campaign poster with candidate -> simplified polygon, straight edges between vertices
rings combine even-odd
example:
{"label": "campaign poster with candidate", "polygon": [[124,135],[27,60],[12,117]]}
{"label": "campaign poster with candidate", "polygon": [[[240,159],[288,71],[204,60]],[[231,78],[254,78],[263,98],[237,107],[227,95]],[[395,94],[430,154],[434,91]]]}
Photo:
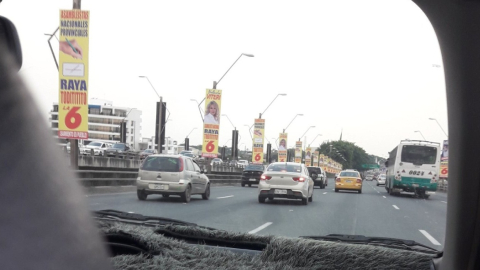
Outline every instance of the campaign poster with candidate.
{"label": "campaign poster with candidate", "polygon": [[278,158],[279,162],[286,162],[287,160],[287,133],[280,133],[279,135],[278,154]]}
{"label": "campaign poster with candidate", "polygon": [[205,106],[205,111],[203,133],[202,156],[209,158],[216,158],[218,155],[219,125],[220,121],[221,109],[221,102],[222,90],[216,89],[206,89]]}
{"label": "campaign poster with candidate", "polygon": [[305,160],[306,167],[307,166],[311,166],[312,156],[312,148],[310,147],[306,147]]}
{"label": "campaign poster with candidate", "polygon": [[59,68],[58,135],[59,138],[73,139],[88,139],[88,91],[89,87],[88,78],[89,67],[88,63],[89,55],[89,11],[85,10],[60,10],[59,43]]}
{"label": "campaign poster with candidate", "polygon": [[314,153],[313,166],[319,167],[319,151],[315,151]]}
{"label": "campaign poster with candidate", "polygon": [[254,126],[253,145],[252,150],[253,148],[252,155],[252,162],[255,163],[259,164],[263,164],[264,156],[264,151],[263,153],[264,145],[264,137],[265,123],[265,119],[255,119]]}
{"label": "campaign poster with candidate", "polygon": [[302,141],[296,141],[295,146],[295,163],[301,163],[302,161]]}
{"label": "campaign poster with candidate", "polygon": [[440,172],[439,177],[442,178],[448,178],[448,162],[449,148],[449,144],[448,140],[444,140],[443,142],[443,146],[441,154],[440,168]]}

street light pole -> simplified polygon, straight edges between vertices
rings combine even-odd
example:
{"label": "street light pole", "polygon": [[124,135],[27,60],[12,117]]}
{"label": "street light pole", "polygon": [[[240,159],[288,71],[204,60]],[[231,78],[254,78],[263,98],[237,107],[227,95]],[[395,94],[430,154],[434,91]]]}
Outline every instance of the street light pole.
{"label": "street light pole", "polygon": [[263,112],[264,113],[260,113],[259,115],[259,119],[261,119],[263,114],[267,111],[267,110],[278,97],[279,96],[285,96],[288,94],[280,93],[282,94],[277,94],[276,96],[272,101]]}
{"label": "street light pole", "polygon": [[157,151],[160,155],[162,152],[162,143],[161,141],[163,129],[162,124],[162,120],[163,104],[163,100],[162,96],[160,96],[147,76],[138,76],[141,78],[146,78],[152,88],[159,98],[160,104],[159,102],[158,120],[159,124],[158,125],[158,136],[157,141],[158,139],[157,150]]}
{"label": "street light pole", "polygon": [[447,138],[448,138],[448,135],[442,127],[437,120],[438,119],[433,118],[429,118],[429,120],[435,120],[436,121],[438,125],[441,129]]}
{"label": "street light pole", "polygon": [[309,145],[309,146],[315,141],[317,137],[322,136],[322,134],[317,134],[317,136],[313,139]]}
{"label": "street light pole", "polygon": [[197,127],[193,128],[190,132],[186,137],[187,139],[191,133],[198,128],[195,128]]}
{"label": "street light pole", "polygon": [[424,136],[421,131],[418,130],[413,132],[417,133],[421,133],[420,134],[423,138],[426,142],[426,140]]}
{"label": "street light pole", "polygon": [[286,130],[296,118],[298,116],[303,116],[303,114],[297,114],[291,121],[287,126],[287,127],[283,129],[283,133],[285,133]]}
{"label": "street light pole", "polygon": [[202,122],[204,121],[203,114],[200,107],[200,103],[195,99],[190,99],[190,101],[195,101],[197,103],[200,115]]}
{"label": "street light pole", "polygon": [[317,127],[315,126],[310,126],[305,132],[299,139],[299,142],[303,136],[304,137],[309,130],[309,129]]}

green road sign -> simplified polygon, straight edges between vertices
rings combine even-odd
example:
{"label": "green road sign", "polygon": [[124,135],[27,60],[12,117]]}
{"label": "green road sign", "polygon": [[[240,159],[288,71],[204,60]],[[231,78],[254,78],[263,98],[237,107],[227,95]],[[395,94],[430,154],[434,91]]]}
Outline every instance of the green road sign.
{"label": "green road sign", "polygon": [[381,167],[377,164],[362,164],[361,167],[365,169],[378,169]]}

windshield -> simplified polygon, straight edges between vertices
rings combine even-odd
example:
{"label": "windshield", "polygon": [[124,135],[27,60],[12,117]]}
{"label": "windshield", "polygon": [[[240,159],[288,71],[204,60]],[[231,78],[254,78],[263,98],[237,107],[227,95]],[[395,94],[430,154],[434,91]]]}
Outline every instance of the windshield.
{"label": "windshield", "polygon": [[141,167],[141,170],[152,171],[173,172],[178,172],[180,168],[180,163],[179,158],[168,157],[154,156],[150,156],[146,158]]}
{"label": "windshield", "polygon": [[408,145],[404,145],[402,150],[401,157],[401,161],[404,162],[412,163],[416,165],[429,164],[435,164],[437,157],[437,148],[433,147],[424,146]]}
{"label": "windshield", "polygon": [[302,172],[301,167],[300,165],[299,165],[279,163],[277,164],[271,164],[267,169],[268,172],[289,172],[300,173]]}
{"label": "windshield", "polygon": [[340,173],[340,177],[359,177],[359,173],[357,172],[349,172],[345,171]]}
{"label": "windshield", "polygon": [[103,144],[99,142],[91,142],[87,145],[92,146],[100,146]]}
{"label": "windshield", "polygon": [[[356,0],[338,1],[227,1],[209,0],[161,1],[145,0],[125,4],[119,1],[83,1],[82,9],[90,11],[88,20],[78,24],[60,18],[59,9],[71,9],[71,1],[27,1],[30,5],[7,1],[0,4],[2,17],[13,13],[22,43],[24,66],[19,72],[31,89],[31,95],[40,105],[38,112],[47,123],[40,123],[55,142],[61,167],[69,167],[80,180],[64,179],[87,187],[87,204],[92,210],[111,209],[183,220],[205,226],[243,233],[296,237],[304,235],[347,234],[411,239],[443,250],[446,227],[448,184],[457,179],[448,179],[449,133],[443,60],[435,30],[415,1]],[[100,146],[100,142],[113,143],[106,149],[64,148],[66,140],[78,140],[80,146],[93,140],[90,145]],[[208,185],[210,198],[203,200]],[[473,114],[471,126],[477,125]],[[88,36],[72,36],[82,32]]]}
{"label": "windshield", "polygon": [[114,144],[112,148],[119,149],[124,149],[125,147],[125,145],[123,144]]}
{"label": "windshield", "polygon": [[261,165],[249,165],[245,167],[245,170],[254,171],[264,171],[264,167]]}

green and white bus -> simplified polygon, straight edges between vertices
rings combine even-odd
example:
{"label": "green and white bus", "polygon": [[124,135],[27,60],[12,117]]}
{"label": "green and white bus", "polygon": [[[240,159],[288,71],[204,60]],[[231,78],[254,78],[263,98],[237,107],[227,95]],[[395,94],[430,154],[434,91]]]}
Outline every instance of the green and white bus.
{"label": "green and white bus", "polygon": [[414,140],[402,140],[399,145],[389,152],[389,157],[385,164],[387,168],[385,188],[390,195],[397,194],[401,192],[413,192],[418,196],[428,198],[429,196],[428,192],[437,190],[437,186],[439,177],[440,159],[441,150],[440,149],[440,143]]}

